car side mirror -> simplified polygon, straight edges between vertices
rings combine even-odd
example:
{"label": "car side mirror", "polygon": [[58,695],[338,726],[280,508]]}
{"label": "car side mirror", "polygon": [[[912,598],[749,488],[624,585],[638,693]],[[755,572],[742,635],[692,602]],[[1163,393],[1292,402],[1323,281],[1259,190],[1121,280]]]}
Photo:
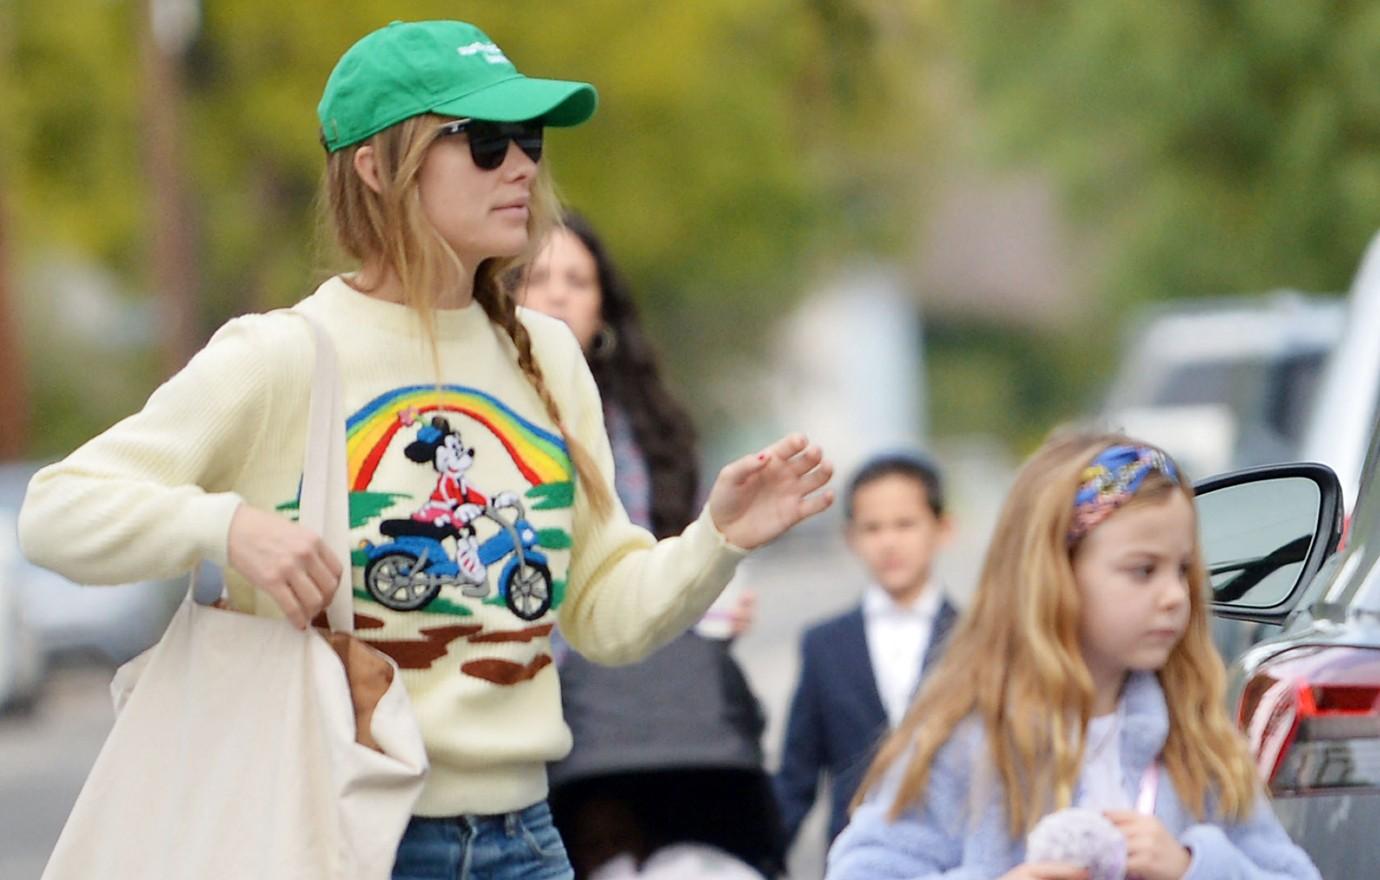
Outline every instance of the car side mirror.
{"label": "car side mirror", "polygon": [[1341,534],[1343,511],[1340,483],[1334,472],[1324,464],[1296,463],[1253,468],[1210,478],[1195,485],[1201,543],[1213,595],[1212,610],[1222,617],[1278,624],[1287,618],[1326,559],[1336,550]]}

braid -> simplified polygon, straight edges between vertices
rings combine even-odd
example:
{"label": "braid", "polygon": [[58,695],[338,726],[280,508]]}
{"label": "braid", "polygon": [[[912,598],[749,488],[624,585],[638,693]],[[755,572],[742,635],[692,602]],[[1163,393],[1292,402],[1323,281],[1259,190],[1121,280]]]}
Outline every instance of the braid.
{"label": "braid", "polygon": [[578,485],[588,493],[591,508],[601,518],[608,515],[612,506],[611,494],[588,451],[567,429],[558,405],[546,384],[541,368],[533,354],[530,336],[525,326],[517,317],[516,303],[504,287],[495,280],[493,266],[486,261],[476,275],[474,295],[491,321],[503,329],[513,343],[518,357],[518,365],[537,393],[549,416],[563,436],[578,478]]}

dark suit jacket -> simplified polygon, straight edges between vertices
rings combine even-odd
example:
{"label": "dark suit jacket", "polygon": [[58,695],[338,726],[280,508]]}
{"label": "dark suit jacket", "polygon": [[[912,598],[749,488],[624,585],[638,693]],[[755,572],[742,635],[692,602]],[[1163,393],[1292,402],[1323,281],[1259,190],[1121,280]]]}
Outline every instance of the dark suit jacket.
{"label": "dark suit jacket", "polygon": [[[848,806],[889,725],[878,691],[866,640],[862,606],[810,628],[803,637],[800,679],[791,705],[780,768],[774,780],[787,842],[791,841],[814,802],[820,773],[831,776],[832,793],[829,832],[831,841],[848,822]],[[930,641],[922,662],[922,676],[932,668],[957,617],[956,608],[945,598],[935,616]]]}

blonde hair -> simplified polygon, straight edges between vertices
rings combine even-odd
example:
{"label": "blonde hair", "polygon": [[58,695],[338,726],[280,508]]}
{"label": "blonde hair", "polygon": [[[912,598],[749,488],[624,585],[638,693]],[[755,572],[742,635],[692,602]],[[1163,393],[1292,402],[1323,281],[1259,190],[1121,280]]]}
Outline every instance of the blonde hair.
{"label": "blonde hair", "polygon": [[[1116,434],[1064,433],[1052,437],[1021,469],[1002,510],[981,573],[975,600],[954,634],[939,665],[919,693],[899,728],[883,744],[854,798],[855,807],[893,765],[910,752],[889,816],[894,819],[923,796],[934,756],[965,718],[975,715],[983,725],[991,761],[1003,790],[1011,836],[1024,835],[1045,812],[1070,806],[1083,758],[1084,736],[1095,693],[1079,640],[1080,604],[1067,537],[1081,475],[1096,455],[1111,445],[1147,445]],[[1160,758],[1179,798],[1200,822],[1205,817],[1209,792],[1221,814],[1237,821],[1250,815],[1258,789],[1253,761],[1224,709],[1226,671],[1209,637],[1207,579],[1196,530],[1189,574],[1190,612],[1186,631],[1157,675],[1168,706],[1169,732]],[[1180,471],[1181,484],[1152,472],[1126,506],[1160,503],[1180,491],[1192,504],[1192,488]]]}
{"label": "blonde hair", "polygon": [[[329,154],[325,174],[324,207],[338,243],[345,253],[362,263],[379,265],[393,272],[400,282],[404,304],[417,312],[440,382],[435,307],[441,292],[460,283],[466,271],[473,271],[473,295],[492,323],[503,329],[514,347],[517,363],[563,437],[580,485],[598,516],[608,514],[612,505],[610,490],[587,450],[570,433],[533,352],[530,335],[517,314],[517,304],[500,278],[531,260],[550,231],[559,225],[560,207],[547,167],[539,164],[529,203],[528,244],[523,253],[511,258],[490,258],[475,267],[466,267],[424,213],[417,178],[427,152],[445,119],[431,113],[409,118],[361,142]],[[365,184],[354,168],[355,153],[367,143],[374,151],[380,186],[377,192]]]}

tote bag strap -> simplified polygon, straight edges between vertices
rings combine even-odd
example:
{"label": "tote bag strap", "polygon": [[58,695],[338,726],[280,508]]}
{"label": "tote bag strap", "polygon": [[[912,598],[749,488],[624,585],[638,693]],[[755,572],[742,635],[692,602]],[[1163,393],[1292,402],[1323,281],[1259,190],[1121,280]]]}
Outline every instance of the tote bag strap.
{"label": "tote bag strap", "polygon": [[307,321],[314,339],[315,361],[312,379],[298,522],[319,535],[341,563],[342,571],[333,599],[327,609],[327,619],[332,632],[353,633],[353,581],[349,542],[348,477],[346,458],[344,405],[336,350],[324,328],[316,318],[296,310],[287,310]]}

